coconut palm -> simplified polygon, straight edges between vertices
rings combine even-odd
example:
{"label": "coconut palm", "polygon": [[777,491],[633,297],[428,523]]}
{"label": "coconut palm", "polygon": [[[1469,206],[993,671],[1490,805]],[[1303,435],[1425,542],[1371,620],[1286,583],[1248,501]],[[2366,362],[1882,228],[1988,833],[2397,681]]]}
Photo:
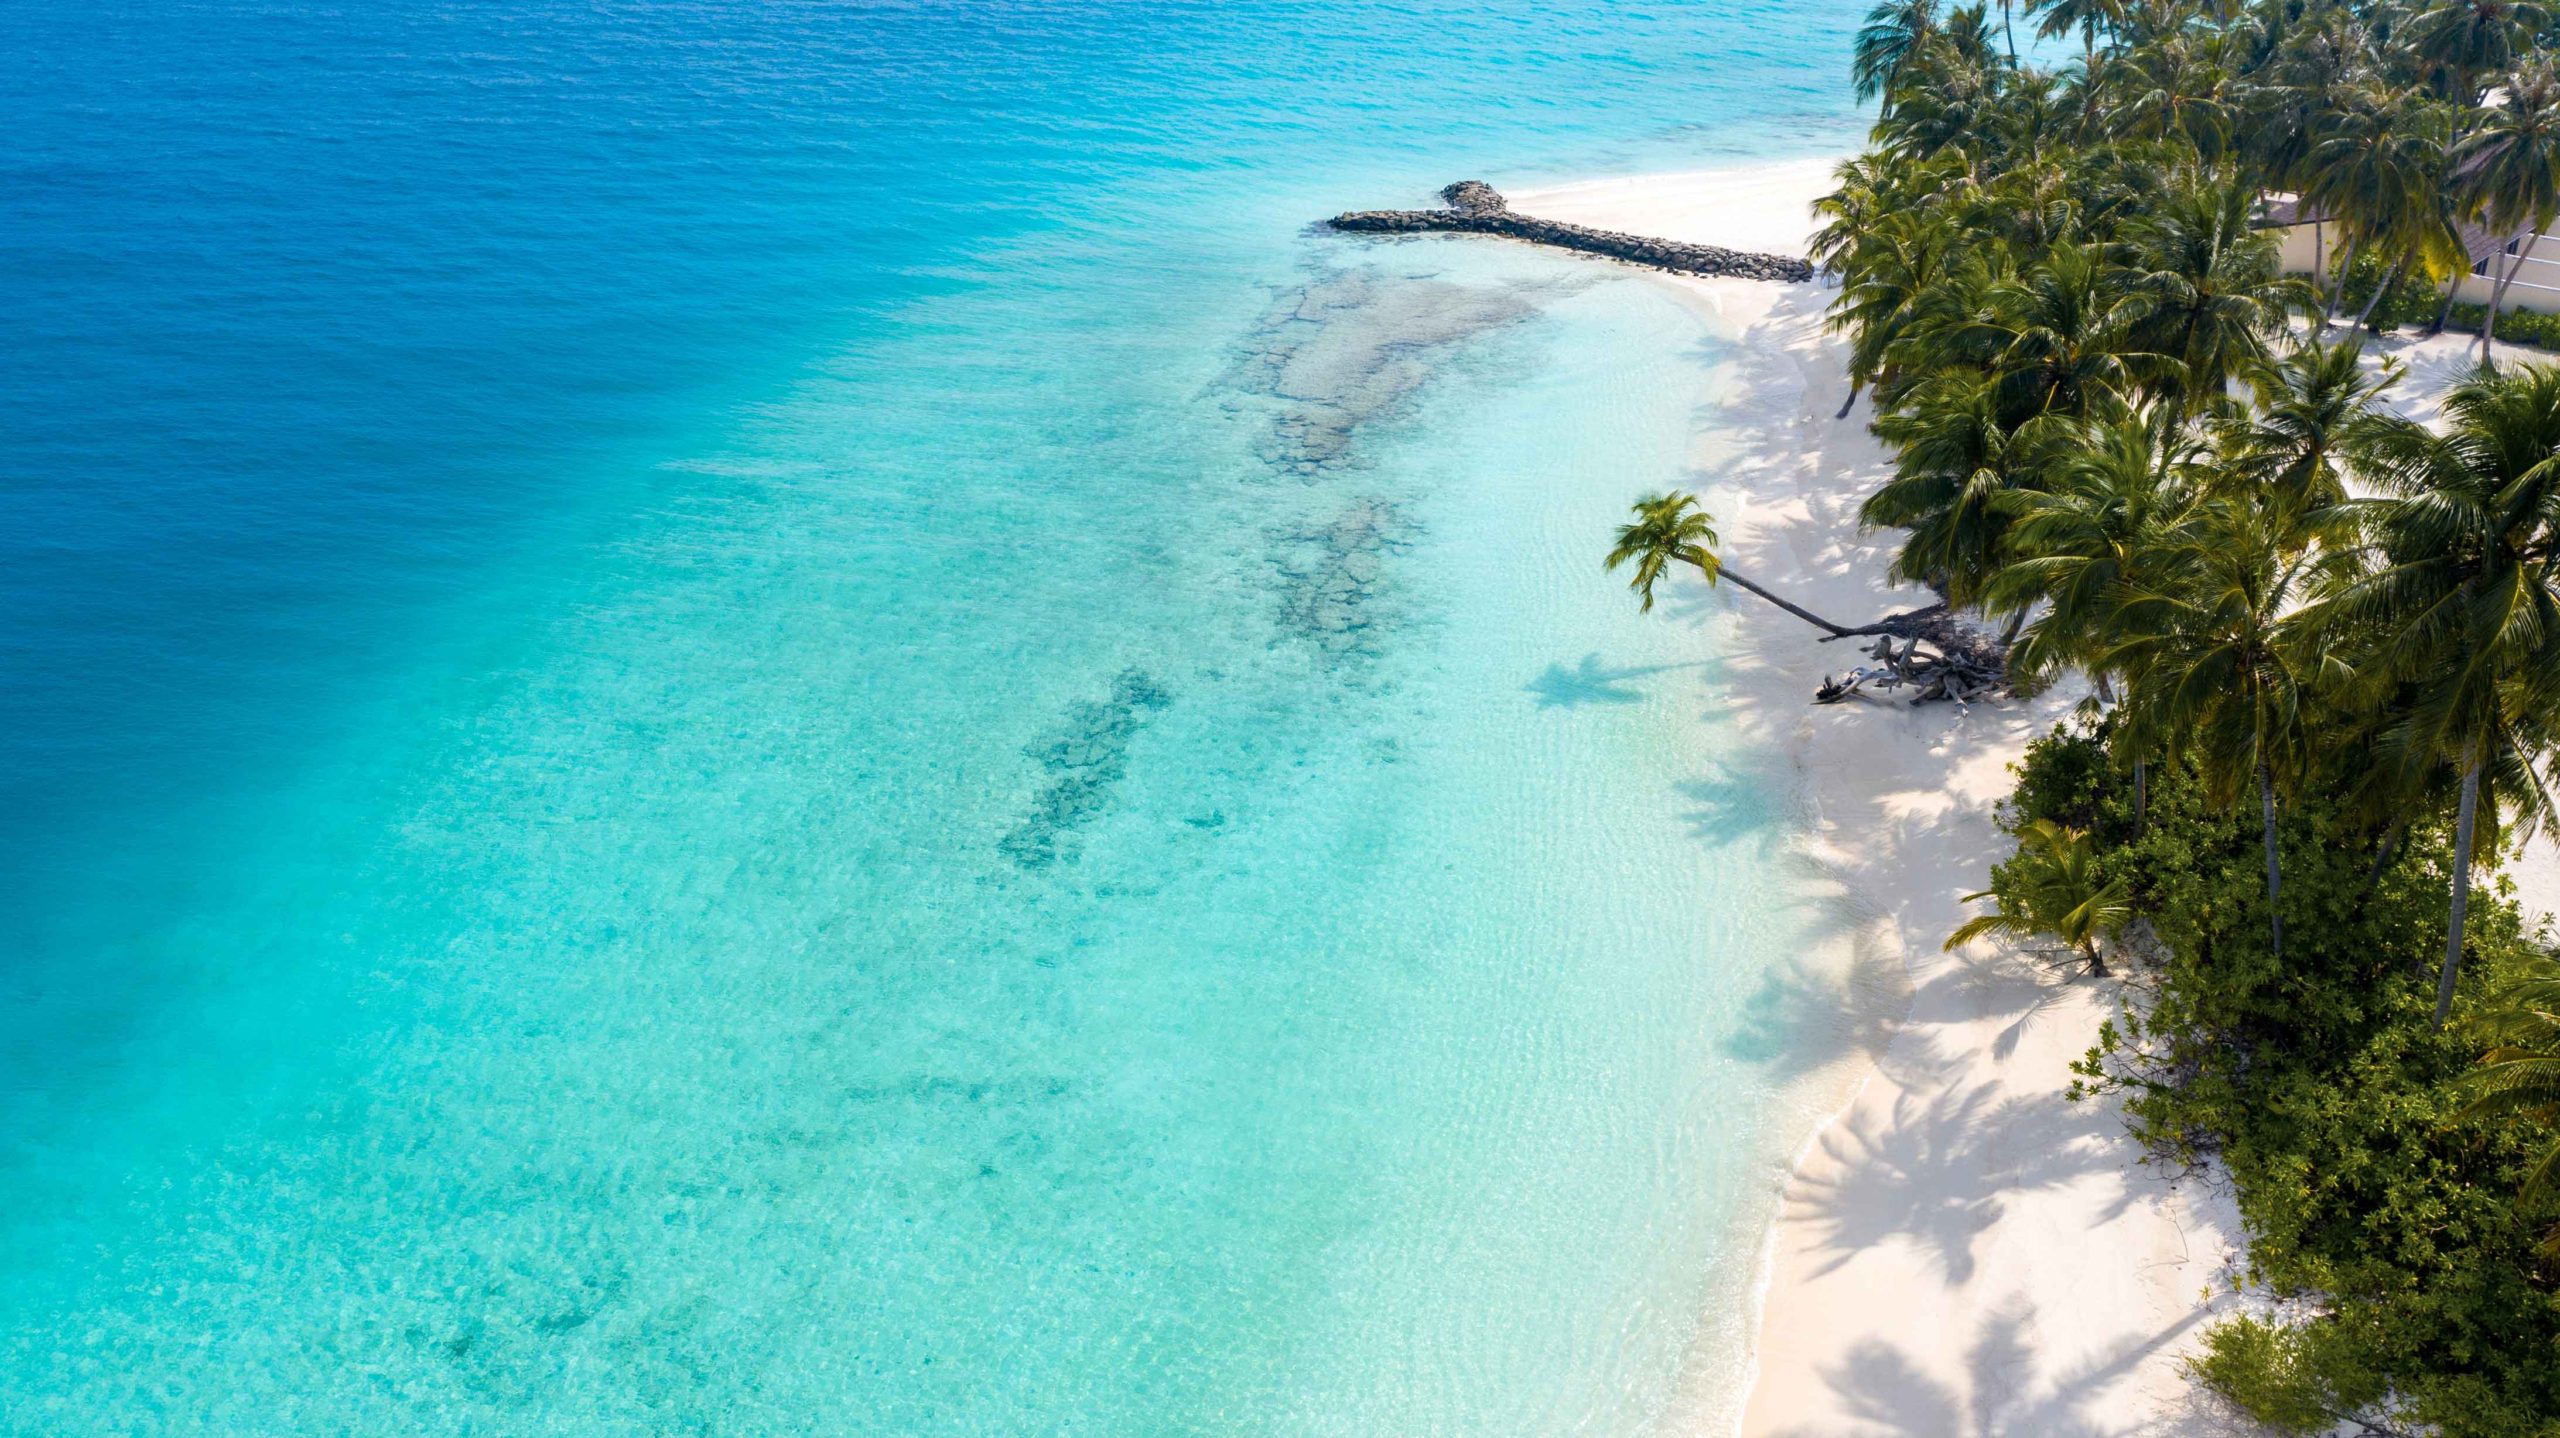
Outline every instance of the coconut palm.
{"label": "coconut palm", "polygon": [[[2560,959],[2546,952],[2530,962],[2524,974],[2496,996],[2496,1001],[2472,1021],[2473,1031],[2490,1045],[2467,1084],[2473,1096],[2464,1111],[2466,1116],[2521,1115],[2540,1119],[2560,1134]],[[2530,1204],[2560,1188],[2560,1142],[2555,1140],[2542,1154],[2524,1181],[2518,1199]],[[2543,1245],[2546,1254],[2560,1248],[2560,1230],[2555,1230]]]}
{"label": "coconut palm", "polygon": [[2208,160],[2219,157],[2232,141],[2240,108],[2237,88],[2224,53],[2226,41],[2219,35],[2177,33],[2118,58],[2109,77],[2117,93],[2113,125],[2118,138],[2155,141],[2183,141]]}
{"label": "coconut palm", "polygon": [[2351,94],[2315,144],[2307,165],[2306,199],[2337,219],[2346,241],[2326,310],[2336,309],[2358,252],[2373,248],[2403,254],[2431,242],[2442,223],[2443,205],[2437,180],[2443,165],[2444,124],[2416,95],[2367,91]]}
{"label": "coconut palm", "polygon": [[2039,818],[2019,831],[2020,845],[2015,857],[1995,871],[1993,888],[1964,896],[1966,902],[1994,901],[1996,910],[1970,919],[1947,937],[1942,948],[1949,952],[1991,933],[2022,939],[2051,935],[2069,945],[2098,977],[2107,973],[2100,941],[2117,933],[2131,919],[2130,888],[2122,878],[2107,878],[2099,874],[2094,847],[2085,831]]}
{"label": "coconut palm", "polygon": [[1822,223],[1809,239],[1808,256],[1816,264],[1834,275],[1842,273],[1858,245],[1867,240],[1886,215],[1893,212],[1894,181],[1876,163],[1863,156],[1843,162],[1834,172],[1835,188],[1815,202],[1813,210]]}
{"label": "coconut palm", "polygon": [[2560,74],[2547,59],[2537,59],[2507,74],[2504,103],[2485,110],[2477,127],[2455,151],[2454,164],[2463,186],[2462,199],[2496,235],[2527,231],[2523,251],[2511,265],[2502,259],[2481,333],[2481,363],[2491,364],[2495,320],[2513,279],[2531,258],[2542,234],[2560,215]]}
{"label": "coconut palm", "polygon": [[2120,23],[2123,12],[2122,0],[2028,0],[2029,15],[2042,15],[2036,32],[2040,38],[2053,39],[2077,30],[2082,36],[2085,61],[2094,62],[2097,38],[2101,32],[2112,32]]}
{"label": "coconut palm", "polygon": [[2400,37],[2426,69],[2440,96],[2468,103],[2478,96],[2481,78],[2505,70],[2551,22],[2550,10],[2529,0],[2448,0],[2416,15],[2403,29]]}
{"label": "coconut palm", "polygon": [[2131,330],[2143,311],[2126,303],[2126,280],[2105,263],[2096,246],[2058,243],[2031,270],[1990,286],[1981,334],[1994,346],[1990,362],[2004,414],[2017,423],[2040,414],[2105,415],[2126,412],[2138,385],[2160,357],[2140,349]]}
{"label": "coconut palm", "polygon": [[1897,450],[1896,474],[1863,502],[1859,521],[1864,528],[1898,527],[1910,531],[1893,564],[1895,578],[1930,585],[1953,604],[1972,605],[2004,563],[2008,516],[1998,505],[2000,495],[2039,483],[2042,456],[2055,434],[2054,419],[2034,418],[2014,429],[2002,424],[1997,384],[1979,376],[1958,372],[1934,376],[1875,422],[1876,434]]}
{"label": "coconut palm", "polygon": [[1854,41],[1852,64],[1853,89],[1860,102],[1882,98],[1889,110],[1901,68],[1940,28],[1937,0],[1880,0],[1868,14]]}
{"label": "coconut palm", "polygon": [[1632,506],[1636,519],[1619,527],[1614,544],[1603,564],[1611,572],[1629,562],[1636,566],[1629,585],[1641,595],[1641,611],[1651,612],[1656,586],[1675,563],[1695,567],[1710,585],[1728,579],[1744,590],[1838,638],[1857,633],[1787,601],[1732,570],[1714,550],[1719,541],[1710,516],[1691,493],[1673,492],[1642,497]]}
{"label": "coconut palm", "polygon": [[2269,355],[2269,339],[2282,332],[2289,311],[2307,310],[2316,297],[2305,282],[2280,274],[2277,241],[2251,224],[2256,191],[2234,175],[2200,176],[2177,188],[2126,227],[2127,313],[2135,346],[2175,362],[2162,376],[2180,409],[2219,402],[2235,374],[2255,367]]}
{"label": "coconut palm", "polygon": [[1941,213],[1905,207],[1879,217],[1839,261],[1844,281],[1826,322],[1831,329],[1850,334],[1850,395],[1838,413],[1845,419],[1861,388],[1889,386],[1895,373],[1895,354],[1925,314],[1965,313],[1963,301],[1950,298],[1989,287],[1992,272]]}
{"label": "coconut palm", "polygon": [[2318,669],[2292,643],[2288,614],[2305,594],[2316,552],[2305,526],[2272,507],[2218,497],[2201,503],[2141,561],[2144,573],[2121,608],[2126,631],[2098,657],[2102,668],[2134,675],[2122,709],[2117,741],[2137,755],[2175,748],[2195,760],[2211,801],[2228,806],[2245,785],[2254,784],[2261,808],[2272,949],[2282,956],[2281,869],[2277,840],[2277,787],[2302,765],[2309,698]]}
{"label": "coconut palm", "polygon": [[2395,359],[2373,369],[2363,364],[2360,343],[2348,338],[2333,344],[2306,343],[2252,373],[2256,401],[2252,413],[2226,427],[2227,480],[2243,486],[2243,493],[2302,517],[2346,500],[2345,474],[2370,457],[2392,423],[2377,410],[2377,399],[2401,378],[2403,370]]}
{"label": "coconut palm", "polygon": [[2026,613],[2043,606],[2010,649],[2012,673],[2042,681],[2074,666],[2088,671],[2104,688],[2128,677],[2105,667],[2129,626],[2124,604],[2138,589],[2144,561],[2163,553],[2165,537],[2194,499],[2208,471],[2200,445],[2152,419],[2131,419],[2105,424],[2083,424],[2055,447],[2064,455],[2051,466],[2044,489],[2012,489],[1997,500],[2010,522],[2004,537],[2012,558],[1987,584],[1982,602],[1992,613]]}
{"label": "coconut palm", "polygon": [[2352,629],[2365,634],[2370,682],[2403,685],[2408,701],[2390,728],[2382,756],[2410,772],[2449,762],[2460,772],[2450,910],[2436,1013],[2441,1025],[2454,998],[2483,797],[2493,832],[2505,811],[2533,820],[2549,807],[2536,771],[2548,762],[2552,716],[2560,713],[2560,368],[2530,367],[2506,376],[2485,375],[2456,388],[2445,405],[2450,427],[2441,436],[2407,425],[2388,432],[2366,471],[2392,496],[2358,507],[2368,527],[2367,569],[2345,580],[2307,617],[2331,630]]}

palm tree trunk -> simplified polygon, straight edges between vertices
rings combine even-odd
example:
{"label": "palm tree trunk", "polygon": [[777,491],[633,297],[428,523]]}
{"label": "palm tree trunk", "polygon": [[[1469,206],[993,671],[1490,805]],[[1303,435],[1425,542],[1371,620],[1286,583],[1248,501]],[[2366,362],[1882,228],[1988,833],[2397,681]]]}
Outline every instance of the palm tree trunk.
{"label": "palm tree trunk", "polygon": [[2456,300],[2462,276],[2458,274],[2449,282],[2443,302],[2436,317],[2426,333],[2430,336],[2442,333],[2448,322],[2450,311]]}
{"label": "palm tree trunk", "polygon": [[2084,941],[2084,953],[2090,966],[2090,971],[2093,977],[2106,978],[2109,974],[2103,955],[2094,939]]}
{"label": "palm tree trunk", "polygon": [[2359,242],[2351,237],[2344,248],[2336,282],[2324,304],[2319,330],[2324,333],[2343,298],[2344,287],[2352,270]]}
{"label": "palm tree trunk", "polygon": [[2394,823],[2386,834],[2368,873],[2363,892],[2368,898],[2387,872],[2396,856],[2406,831],[2406,823]]}
{"label": "palm tree trunk", "polygon": [[2384,296],[2396,282],[2409,257],[2404,254],[2385,275],[2367,300],[2363,308],[2358,314],[2353,328],[2361,329]]}
{"label": "palm tree trunk", "polygon": [[2460,964],[2470,882],[2480,780],[2483,766],[2480,741],[2474,738],[2467,758],[2457,811],[2456,843],[2445,956],[2439,978],[2434,1023],[2440,1029],[2445,1024],[2452,1006]]}
{"label": "palm tree trunk", "polygon": [[1738,586],[1783,610],[1825,631],[1835,638],[1850,636],[1853,632],[1782,598],[1742,576],[1728,565],[1719,567],[1719,578],[1731,580]]}
{"label": "palm tree trunk", "polygon": [[2314,272],[2315,282],[2326,277],[2325,226],[2325,222],[2315,219],[2313,226],[2315,233],[2315,257]]}
{"label": "palm tree trunk", "polygon": [[1853,409],[1860,392],[1860,384],[1853,378],[1847,398],[1835,415],[1835,420],[1845,420]]}
{"label": "palm tree trunk", "polygon": [[2505,294],[2524,264],[2529,262],[2540,237],[2540,226],[2538,222],[2521,254],[2515,258],[2513,264],[2505,267],[2499,281],[2495,286],[2481,332],[2481,362],[2484,367],[2491,363],[2494,326]]}
{"label": "palm tree trunk", "polygon": [[2263,816],[2267,891],[2269,900],[2273,955],[2280,959],[2282,955],[2282,930],[2280,906],[2280,864],[2277,838],[2276,809],[2271,776],[2268,766],[2262,759],[2256,769]]}

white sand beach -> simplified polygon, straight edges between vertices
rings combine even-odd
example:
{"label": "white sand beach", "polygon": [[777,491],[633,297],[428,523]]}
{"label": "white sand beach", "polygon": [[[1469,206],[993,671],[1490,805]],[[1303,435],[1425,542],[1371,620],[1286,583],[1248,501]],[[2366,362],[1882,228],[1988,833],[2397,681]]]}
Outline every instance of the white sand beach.
{"label": "white sand beach", "polygon": [[[1794,765],[1819,857],[1841,886],[1840,939],[1907,972],[1907,1012],[1843,1016],[1870,1056],[1864,1082],[1800,1155],[1769,1242],[1768,1278],[1743,1433],[1811,1438],[2102,1438],[2232,1431],[2179,1368],[2210,1315],[2237,1237],[2236,1219],[2206,1186],[2147,1168],[2111,1103],[2066,1101],[2067,1072],[2116,1002],[2112,984],[2067,979],[1991,949],[1950,957],[1939,946],[2007,846],[1993,823],[2011,760],[2077,702],[2077,690],[1986,706],[1809,705],[1813,684],[1861,656],[1730,586],[1724,595],[1669,608],[1684,623],[1735,608],[1738,692],[1722,698]],[[1864,408],[1835,421],[1846,385],[1840,342],[1822,332],[1829,288],[1665,277],[1711,313],[1736,350],[1695,475],[1737,569],[1812,609],[1848,623],[1928,602],[1925,592],[1886,585],[1891,536],[1860,536],[1854,511],[1887,468]],[[1509,194],[1516,210],[1593,226],[1744,248],[1799,254],[1830,160],[1593,182]]]}

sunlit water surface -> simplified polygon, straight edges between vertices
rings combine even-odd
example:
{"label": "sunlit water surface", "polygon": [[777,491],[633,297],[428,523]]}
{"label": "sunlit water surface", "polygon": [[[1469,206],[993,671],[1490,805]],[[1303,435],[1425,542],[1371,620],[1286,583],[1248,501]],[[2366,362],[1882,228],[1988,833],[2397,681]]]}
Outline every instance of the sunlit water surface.
{"label": "sunlit water surface", "polygon": [[1686,475],[1718,344],[1660,285],[1625,270],[1472,241],[1358,242],[1308,232],[1309,218],[1479,173],[1502,183],[1841,148],[1847,3],[663,3],[145,3],[0,10],[0,314],[0,815],[0,1426],[19,1434],[1630,1434],[1730,1413],[1781,1088],[1805,1066],[1780,979],[1802,941],[1792,800],[1719,742],[1715,627],[1642,618],[1596,557],[1627,498]]}

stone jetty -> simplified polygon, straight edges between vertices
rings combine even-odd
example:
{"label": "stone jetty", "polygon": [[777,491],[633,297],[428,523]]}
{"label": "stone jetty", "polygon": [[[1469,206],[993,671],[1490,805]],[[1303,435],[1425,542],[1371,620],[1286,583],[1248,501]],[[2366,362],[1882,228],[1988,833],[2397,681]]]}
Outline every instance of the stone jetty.
{"label": "stone jetty", "polygon": [[1684,274],[1794,282],[1811,281],[1815,272],[1807,260],[1593,229],[1512,212],[1503,196],[1482,181],[1464,179],[1441,190],[1448,208],[1416,211],[1357,211],[1340,214],[1328,222],[1333,229],[1350,233],[1389,234],[1437,232],[1497,235]]}

